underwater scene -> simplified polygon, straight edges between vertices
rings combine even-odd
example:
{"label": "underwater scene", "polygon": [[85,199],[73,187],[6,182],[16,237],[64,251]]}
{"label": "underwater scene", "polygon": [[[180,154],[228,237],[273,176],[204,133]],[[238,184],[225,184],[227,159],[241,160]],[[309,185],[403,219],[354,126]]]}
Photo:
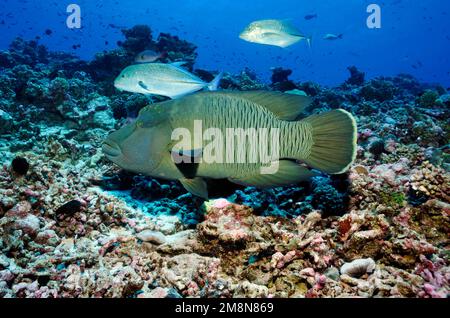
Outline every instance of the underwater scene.
{"label": "underwater scene", "polygon": [[0,298],[447,298],[450,293],[450,28],[450,5],[447,1],[364,0],[208,0],[103,0],[0,0]]}

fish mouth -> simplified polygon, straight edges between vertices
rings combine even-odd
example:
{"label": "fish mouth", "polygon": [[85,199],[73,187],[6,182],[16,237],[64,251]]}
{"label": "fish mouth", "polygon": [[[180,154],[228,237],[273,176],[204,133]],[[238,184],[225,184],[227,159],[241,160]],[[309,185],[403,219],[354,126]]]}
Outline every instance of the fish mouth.
{"label": "fish mouth", "polygon": [[105,155],[111,158],[112,157],[117,157],[121,155],[122,153],[120,146],[115,142],[110,140],[105,140],[102,145],[102,150]]}
{"label": "fish mouth", "polygon": [[117,90],[122,91],[124,90],[122,85],[117,81],[115,81],[114,84],[114,86]]}

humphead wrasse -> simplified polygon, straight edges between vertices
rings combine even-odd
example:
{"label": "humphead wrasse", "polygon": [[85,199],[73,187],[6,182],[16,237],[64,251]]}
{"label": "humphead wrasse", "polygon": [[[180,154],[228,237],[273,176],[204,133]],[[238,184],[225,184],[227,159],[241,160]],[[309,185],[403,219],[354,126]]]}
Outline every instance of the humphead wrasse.
{"label": "humphead wrasse", "polygon": [[[154,177],[180,181],[187,190],[196,195],[207,199],[208,193],[205,179],[227,179],[238,184],[263,188],[294,184],[318,174],[309,168],[332,174],[344,173],[354,161],[356,154],[356,142],[357,128],[355,120],[349,112],[340,109],[296,120],[303,109],[310,104],[310,97],[282,93],[257,91],[259,92],[206,92],[147,106],[141,110],[136,121],[114,132],[104,141],[103,151],[109,159],[124,169]],[[276,139],[245,139],[240,146],[228,147],[232,143],[228,139],[230,131],[247,132],[247,137],[276,136]],[[188,132],[188,140],[181,141],[179,132]],[[276,167],[271,171],[263,171],[269,167]],[[190,160],[176,161],[181,158]],[[221,148],[224,143],[227,147]],[[259,155],[264,153],[268,156]]]}

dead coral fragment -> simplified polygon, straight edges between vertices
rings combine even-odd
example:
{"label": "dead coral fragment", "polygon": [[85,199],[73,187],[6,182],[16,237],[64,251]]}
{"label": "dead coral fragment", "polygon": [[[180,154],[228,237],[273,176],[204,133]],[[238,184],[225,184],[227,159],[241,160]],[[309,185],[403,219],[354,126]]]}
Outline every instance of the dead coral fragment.
{"label": "dead coral fragment", "polygon": [[142,231],[136,235],[137,238],[144,242],[149,242],[158,245],[164,244],[166,242],[166,238],[164,234],[160,232],[149,230],[145,230],[143,231]]}
{"label": "dead coral fragment", "polygon": [[349,263],[345,263],[341,268],[340,271],[342,275],[348,275],[348,276],[357,278],[367,273],[372,273],[375,269],[375,264],[374,260],[370,258],[365,258],[367,259],[358,259],[353,261]]}
{"label": "dead coral fragment", "polygon": [[251,208],[244,206],[231,203],[225,200],[216,200],[206,204],[207,213],[205,217],[206,221],[198,225],[198,229],[201,235],[206,238],[215,238],[222,244],[236,244],[248,242],[254,239],[253,238],[252,229],[251,229],[254,219]]}

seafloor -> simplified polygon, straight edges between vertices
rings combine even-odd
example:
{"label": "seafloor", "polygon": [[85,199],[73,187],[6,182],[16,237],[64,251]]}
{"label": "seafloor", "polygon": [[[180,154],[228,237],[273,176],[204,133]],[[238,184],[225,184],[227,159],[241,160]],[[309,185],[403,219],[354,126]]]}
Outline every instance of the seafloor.
{"label": "seafloor", "polygon": [[[176,182],[167,182],[121,171],[102,155],[100,144],[109,132],[119,127],[151,101],[146,96],[117,92],[113,86],[113,79],[141,51],[148,48],[167,53],[165,61],[186,60],[191,70],[196,58],[196,46],[168,34],[152,39],[150,28],[138,26],[124,31],[124,39],[116,50],[99,53],[92,61],[86,62],[65,53],[50,52],[35,41],[15,40],[8,50],[0,52],[0,142],[2,167],[0,173],[0,297],[447,297],[450,291],[449,242],[450,187],[449,142],[450,95],[443,86],[423,84],[405,73],[391,78],[365,79],[363,73],[350,66],[350,79],[336,88],[326,88],[311,82],[297,83],[289,80],[290,70],[273,69],[272,85],[262,84],[248,68],[239,74],[226,74],[220,88],[234,90],[257,90],[302,91],[315,98],[308,114],[336,108],[346,109],[356,116],[359,128],[357,160],[347,174],[331,177],[324,175],[297,186],[260,191],[253,188],[238,188],[222,182],[209,185],[212,193],[220,199],[204,202],[188,193]],[[208,70],[194,70],[205,81],[214,77]]]}

